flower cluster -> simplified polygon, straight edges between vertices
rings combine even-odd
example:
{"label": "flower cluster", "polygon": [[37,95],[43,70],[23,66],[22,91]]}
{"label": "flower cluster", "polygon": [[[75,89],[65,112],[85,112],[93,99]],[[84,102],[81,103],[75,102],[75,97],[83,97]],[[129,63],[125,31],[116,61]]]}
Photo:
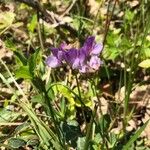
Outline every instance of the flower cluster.
{"label": "flower cluster", "polygon": [[55,68],[62,65],[64,61],[72,67],[72,69],[76,69],[80,71],[78,72],[84,73],[88,72],[92,72],[98,70],[102,62],[101,61],[99,57],[98,57],[103,48],[102,44],[96,44],[94,36],[89,36],[91,37],[88,37],[84,43],[84,44],[81,48],[77,49],[76,48],[72,48],[68,45],[66,43],[62,43],[59,48],[51,48],[52,53],[53,54],[46,59],[46,63],[49,67],[54,68]]}

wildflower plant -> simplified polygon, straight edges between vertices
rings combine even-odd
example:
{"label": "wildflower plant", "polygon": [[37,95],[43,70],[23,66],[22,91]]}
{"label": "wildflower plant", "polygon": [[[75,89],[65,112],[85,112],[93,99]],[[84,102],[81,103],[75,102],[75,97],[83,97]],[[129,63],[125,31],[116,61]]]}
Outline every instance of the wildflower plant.
{"label": "wildflower plant", "polygon": [[[102,63],[102,62],[100,58],[101,51],[102,53],[103,45],[100,43],[96,43],[95,38],[94,36],[89,36],[85,41],[82,47],[76,48],[66,44],[65,42],[61,44],[58,48],[50,48],[51,52],[51,54],[46,60],[46,65],[51,68],[55,68],[60,67],[64,65],[68,65],[70,66],[72,70],[74,70],[82,75],[83,74],[93,73],[99,70]],[[86,100],[87,98],[82,92],[81,85],[79,80],[76,73],[74,73],[76,81],[77,91],[72,91],[72,89],[69,89],[76,95],[73,99],[67,95],[68,101],[70,101],[70,105],[67,106],[71,109],[69,111],[73,110],[73,113],[76,109],[76,114],[77,120],[79,124],[83,124],[83,122],[85,122],[89,123],[91,119],[91,115],[92,116],[94,115],[92,111],[93,107],[97,106],[93,103],[91,103],[93,99],[89,99],[90,103]],[[88,128],[90,128],[93,126],[94,118],[92,117],[92,121],[90,125],[86,124],[87,127],[92,126]],[[88,140],[87,140],[84,145],[84,149],[86,149],[88,145]],[[61,86],[57,85],[60,91]],[[91,128],[88,132],[90,133],[92,131]],[[80,112],[82,114],[77,114]],[[75,101],[75,97],[77,98]],[[65,94],[63,95],[66,95],[66,91]]]}
{"label": "wildflower plant", "polygon": [[[11,149],[15,149],[62,150],[76,149],[79,150],[119,150],[138,149],[130,147],[137,145],[139,136],[149,123],[149,119],[140,128],[137,124],[137,130],[127,131],[128,123],[131,119],[135,111],[135,107],[130,108],[130,96],[134,88],[134,84],[143,84],[137,80],[136,74],[139,70],[138,63],[142,68],[143,64],[148,69],[149,52],[147,52],[147,58],[141,65],[142,51],[146,45],[146,38],[149,33],[149,27],[150,23],[149,14],[145,12],[150,8],[145,5],[146,1],[142,0],[140,5],[138,1],[133,1],[134,5],[140,6],[137,11],[131,13],[130,10],[122,8],[124,1],[95,1],[101,5],[108,6],[107,15],[100,18],[99,14],[95,15],[100,19],[96,27],[96,19],[90,19],[90,14],[84,15],[88,12],[85,7],[83,0],[78,1],[66,1],[66,4],[72,2],[71,7],[66,7],[67,9],[59,19],[56,13],[47,13],[43,7],[47,5],[45,1],[41,6],[39,1],[38,3],[27,0],[16,0],[32,6],[33,10],[26,7],[19,7],[19,12],[22,8],[28,11],[33,11],[30,16],[21,22],[18,22],[18,17],[11,17],[12,13],[8,14],[2,13],[0,22],[2,39],[6,43],[7,47],[12,49],[15,57],[9,61],[1,56],[0,60],[1,68],[0,79],[6,86],[2,84],[2,88],[7,86],[11,92],[5,99],[6,94],[3,90],[1,93],[2,104],[5,109],[0,109],[0,139],[0,149],[4,147]],[[75,47],[63,42],[57,47],[46,48],[49,37],[53,46],[61,39],[65,39],[62,35],[74,41],[74,37],[79,40],[81,47]],[[17,40],[16,37],[25,27],[28,21],[27,30],[29,35],[25,42],[18,43],[22,37]],[[90,36],[85,39],[85,36],[96,33],[98,37],[102,32],[103,42],[96,42],[96,36]],[[40,16],[42,20],[48,17],[45,21],[52,22],[49,29],[44,22],[41,24]],[[47,49],[50,54],[46,59],[45,55]],[[55,10],[53,2],[49,9]],[[122,95],[115,98],[119,90]],[[66,15],[72,19],[70,23],[66,17]],[[14,106],[13,110],[9,107],[9,103]],[[3,4],[0,9],[7,10]],[[114,11],[117,4],[120,4],[116,8],[121,10]],[[113,16],[116,12],[120,12],[118,16]],[[120,20],[123,12],[125,18]],[[121,128],[114,132],[116,126]],[[123,94],[121,90],[122,86],[125,90]],[[19,15],[14,11],[13,16]],[[144,25],[145,27],[144,32],[141,30]],[[112,17],[118,19],[111,21]],[[17,8],[19,3],[16,3],[15,8]],[[8,18],[13,18],[10,23]],[[128,8],[130,2],[126,2]],[[55,26],[56,31],[51,30]],[[146,47],[150,49],[149,43]],[[100,33],[101,28],[105,28]],[[15,30],[15,34],[10,33]],[[134,15],[137,17],[134,21]],[[114,27],[119,26],[117,30]],[[83,39],[86,40],[81,44]],[[123,99],[120,103],[121,96]],[[4,62],[8,61],[8,65]],[[102,110],[104,106],[106,110]],[[76,13],[76,7],[78,12]],[[7,38],[8,34],[10,38]],[[14,68],[11,68],[12,64]]]}

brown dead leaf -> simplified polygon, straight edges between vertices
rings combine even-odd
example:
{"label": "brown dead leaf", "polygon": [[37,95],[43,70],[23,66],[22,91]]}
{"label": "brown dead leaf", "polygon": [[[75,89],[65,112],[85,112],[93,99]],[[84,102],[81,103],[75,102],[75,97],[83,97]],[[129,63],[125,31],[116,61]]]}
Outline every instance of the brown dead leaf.
{"label": "brown dead leaf", "polygon": [[99,7],[99,3],[95,0],[88,0],[88,4],[89,8],[90,11],[89,11],[91,15],[97,16],[95,15],[97,14]]}
{"label": "brown dead leaf", "polygon": [[135,7],[138,5],[139,5],[139,1],[135,0],[131,1],[128,2],[128,3],[132,9],[132,7]]}
{"label": "brown dead leaf", "polygon": [[9,11],[10,12],[14,12],[15,9],[14,4],[15,3],[10,2],[5,4],[3,2],[0,6],[0,12]]}
{"label": "brown dead leaf", "polygon": [[[149,141],[150,139],[150,121],[149,123],[146,127],[144,131],[142,132],[141,137],[146,137]],[[147,113],[143,119],[142,118],[143,123],[144,123],[150,119],[150,117]]]}
{"label": "brown dead leaf", "polygon": [[4,57],[6,53],[6,49],[4,44],[0,38],[0,59]]}
{"label": "brown dead leaf", "polygon": [[10,50],[9,52],[5,46],[4,42],[0,39],[0,59],[4,58],[5,57],[10,57],[8,58],[12,57],[13,54]]}
{"label": "brown dead leaf", "polygon": [[[142,101],[146,99],[144,98],[148,99],[146,97],[148,96],[149,98],[150,94],[150,89],[148,85],[143,85],[141,86],[136,86],[132,93],[131,93],[130,97],[130,101],[138,102],[140,101],[144,102]],[[115,99],[120,102],[124,100],[125,96],[125,87],[123,87],[119,90],[118,91],[115,95]]]}
{"label": "brown dead leaf", "polygon": [[[150,87],[149,85],[145,85],[139,86],[139,85],[135,87],[135,88],[132,92],[130,96],[130,98],[129,107],[133,108],[133,106],[136,106],[135,115],[134,119],[130,120],[128,123],[128,127],[126,128],[128,131],[132,131],[133,129],[137,129],[137,128],[141,123],[145,123],[146,121],[150,119],[150,109],[149,111],[150,105]],[[124,101],[125,91],[125,87],[123,87],[116,93],[115,97],[118,102]],[[150,139],[150,125],[149,123],[143,132],[142,131],[141,137],[146,137],[149,141]]]}

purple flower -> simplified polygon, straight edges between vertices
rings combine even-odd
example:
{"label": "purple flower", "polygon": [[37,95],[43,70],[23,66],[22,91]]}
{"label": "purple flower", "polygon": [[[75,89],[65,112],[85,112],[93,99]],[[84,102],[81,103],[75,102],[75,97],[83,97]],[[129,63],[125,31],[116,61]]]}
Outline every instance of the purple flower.
{"label": "purple flower", "polygon": [[48,66],[54,68],[60,66],[64,61],[72,67],[72,69],[76,69],[80,71],[78,72],[84,73],[88,72],[92,72],[98,70],[101,64],[100,58],[98,57],[103,48],[102,44],[96,44],[94,36],[89,36],[91,37],[88,37],[83,45],[84,46],[79,49],[73,48],[71,48],[70,45],[65,44],[67,43],[62,43],[59,48],[53,48],[51,49],[52,53],[52,55],[47,58],[46,63]]}
{"label": "purple flower", "polygon": [[95,39],[95,37],[93,36],[91,36],[87,38],[83,46],[85,49],[87,55],[99,55],[102,50],[103,47],[102,44],[98,43],[100,44],[96,44]]}
{"label": "purple flower", "polygon": [[46,65],[47,63],[48,67],[55,68],[61,65],[61,62],[56,58],[58,57],[53,56],[49,56],[46,60]]}
{"label": "purple flower", "polygon": [[54,54],[50,56],[46,59],[46,63],[49,67],[54,68],[55,68],[61,65],[64,57],[64,50],[60,48],[51,48],[52,54]]}
{"label": "purple flower", "polygon": [[[67,53],[67,50],[70,54],[69,55],[71,54],[73,50],[71,49],[70,45],[67,45],[64,41],[60,46],[59,48],[51,48],[52,55],[47,58],[46,61],[47,66],[52,67],[50,68],[55,68],[61,66],[64,59],[66,58],[65,53]],[[70,61],[72,61],[71,58]],[[70,58],[69,56],[68,59]]]}
{"label": "purple flower", "polygon": [[88,37],[85,42],[82,48],[78,51],[83,54],[81,55],[82,57],[82,61],[81,65],[82,64],[79,69],[79,71],[83,73],[88,72],[92,72],[99,69],[100,66],[102,62],[101,62],[99,57],[98,57],[100,53],[101,52],[103,47],[102,44],[98,43],[100,44],[96,44],[95,39],[95,37],[93,36],[89,37]]}
{"label": "purple flower", "polygon": [[73,48],[71,48],[71,49],[65,52],[64,56],[65,60],[69,65],[73,66],[75,62],[76,64],[77,62],[77,60],[76,60],[78,57],[78,53],[77,49]]}
{"label": "purple flower", "polygon": [[65,60],[72,68],[73,69],[79,69],[80,67],[81,66],[82,66],[85,60],[86,56],[85,52],[80,49],[79,50],[74,48],[71,49],[65,52],[64,56]]}
{"label": "purple flower", "polygon": [[91,59],[87,61],[79,68],[79,72],[84,73],[90,72],[94,72],[99,69],[99,68],[102,63],[100,60],[101,59],[97,56],[93,56],[89,58]]}
{"label": "purple flower", "polygon": [[101,63],[100,58],[97,57],[99,56],[92,56],[90,59],[89,63],[88,63],[91,68],[95,70],[98,70],[99,68]]}

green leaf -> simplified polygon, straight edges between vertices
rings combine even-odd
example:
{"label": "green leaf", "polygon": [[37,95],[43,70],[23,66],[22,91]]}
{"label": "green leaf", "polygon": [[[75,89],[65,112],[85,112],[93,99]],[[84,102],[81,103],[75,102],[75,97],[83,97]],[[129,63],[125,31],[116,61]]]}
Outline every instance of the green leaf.
{"label": "green leaf", "polygon": [[55,93],[56,93],[60,92],[66,99],[67,97],[68,102],[69,100],[70,105],[74,105],[75,104],[73,95],[72,94],[70,90],[65,87],[65,86],[61,84],[56,84],[58,85],[53,86],[53,89]]}
{"label": "green leaf", "polygon": [[135,142],[138,137],[139,137],[142,132],[143,130],[144,132],[144,130],[148,124],[149,122],[149,120],[137,131],[136,132],[127,143],[123,148],[123,150],[128,150],[133,143],[134,142]]}
{"label": "green leaf", "polygon": [[150,58],[150,48],[144,48],[143,52],[144,50],[144,54],[146,58]]}
{"label": "green leaf", "polygon": [[109,115],[107,114],[106,114],[102,116],[99,121],[100,130],[102,131],[99,131],[103,134],[106,134],[110,124],[111,120]]}
{"label": "green leaf", "polygon": [[30,125],[30,123],[28,122],[26,122],[20,125],[15,128],[15,132],[18,133],[23,131],[27,129]]}
{"label": "green leaf", "polygon": [[115,47],[106,47],[105,51],[103,53],[103,57],[108,60],[115,60],[115,58],[119,56],[119,52],[117,48]]}
{"label": "green leaf", "polygon": [[5,44],[7,48],[13,51],[16,51],[17,47],[12,38],[8,38],[5,40]]}
{"label": "green leaf", "polygon": [[41,49],[37,49],[35,53],[30,56],[32,57],[30,57],[28,62],[29,64],[29,70],[31,74],[35,74],[34,73],[37,63],[41,60],[38,59],[39,57],[38,58],[40,50]]}
{"label": "green leaf", "polygon": [[29,71],[29,67],[27,66],[21,66],[16,72],[16,77],[18,78],[31,79],[33,78],[33,76]]}
{"label": "green leaf", "polygon": [[9,139],[8,140],[8,145],[13,148],[19,148],[26,145],[26,143],[23,139],[15,138],[11,138]]}
{"label": "green leaf", "polygon": [[35,28],[36,28],[37,24],[37,15],[33,15],[31,21],[28,25],[28,30],[33,33]]}
{"label": "green leaf", "polygon": [[79,150],[83,150],[84,148],[85,141],[85,137],[79,137],[77,143],[77,149]]}
{"label": "green leaf", "polygon": [[62,149],[61,148],[61,146],[59,142],[58,143],[58,138],[51,128],[48,128],[47,124],[38,118],[33,109],[28,106],[28,105],[20,103],[21,106],[25,111],[28,115],[31,122],[31,124],[33,127],[35,131],[38,135],[40,139],[40,142],[44,144],[45,147],[49,146],[52,143],[56,150]]}
{"label": "green leaf", "polygon": [[132,21],[134,17],[134,12],[129,11],[131,10],[126,10],[125,15],[125,19],[129,20],[127,21]]}
{"label": "green leaf", "polygon": [[113,133],[110,133],[109,136],[109,147],[111,148],[115,147],[115,145],[117,142],[117,135]]}
{"label": "green leaf", "polygon": [[40,142],[36,139],[30,139],[27,143],[27,145],[34,146],[38,145],[39,143]]}
{"label": "green leaf", "polygon": [[23,54],[21,52],[15,51],[14,52],[15,55],[22,64],[22,65],[26,66],[27,64],[27,58],[25,58]]}
{"label": "green leaf", "polygon": [[116,49],[121,42],[121,37],[117,34],[112,33],[114,32],[110,32],[107,37],[107,44],[111,47],[115,47]]}
{"label": "green leaf", "polygon": [[9,111],[4,108],[2,109],[0,109],[0,123],[7,123],[15,120],[20,114],[18,113],[13,112],[9,110]]}
{"label": "green leaf", "polygon": [[31,100],[33,103],[39,103],[44,106],[46,106],[45,102],[44,104],[43,96],[40,94],[33,96]]}
{"label": "green leaf", "polygon": [[150,68],[150,59],[147,59],[143,61],[139,64],[140,67],[145,68]]}
{"label": "green leaf", "polygon": [[66,122],[62,124],[62,130],[65,138],[67,142],[71,144],[71,146],[75,148],[76,147],[76,143],[79,136],[80,137],[81,136],[81,132],[77,122],[72,120],[73,121],[71,121],[67,123]]}

